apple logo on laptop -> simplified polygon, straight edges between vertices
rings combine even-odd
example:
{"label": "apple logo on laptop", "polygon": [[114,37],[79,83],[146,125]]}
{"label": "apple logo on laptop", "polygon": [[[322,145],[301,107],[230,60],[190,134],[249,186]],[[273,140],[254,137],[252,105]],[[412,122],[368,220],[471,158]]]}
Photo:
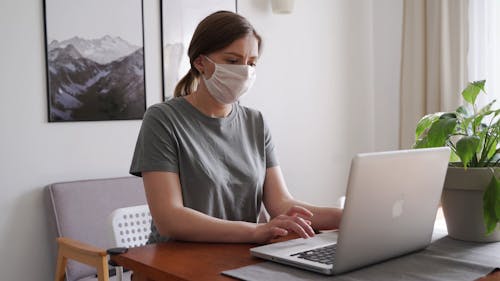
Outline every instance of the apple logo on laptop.
{"label": "apple logo on laptop", "polygon": [[395,218],[400,217],[402,214],[403,213],[404,199],[399,199],[393,204],[392,211],[392,217]]}

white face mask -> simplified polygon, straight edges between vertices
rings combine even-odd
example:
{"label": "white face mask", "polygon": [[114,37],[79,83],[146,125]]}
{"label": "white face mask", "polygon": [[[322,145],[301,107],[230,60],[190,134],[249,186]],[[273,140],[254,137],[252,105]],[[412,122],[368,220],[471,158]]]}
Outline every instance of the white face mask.
{"label": "white face mask", "polygon": [[236,102],[240,97],[246,93],[249,88],[253,85],[256,77],[255,67],[247,65],[217,64],[207,57],[205,55],[205,58],[215,65],[215,70],[211,77],[207,79],[202,75],[205,84],[210,94],[219,102],[223,104],[230,104]]}

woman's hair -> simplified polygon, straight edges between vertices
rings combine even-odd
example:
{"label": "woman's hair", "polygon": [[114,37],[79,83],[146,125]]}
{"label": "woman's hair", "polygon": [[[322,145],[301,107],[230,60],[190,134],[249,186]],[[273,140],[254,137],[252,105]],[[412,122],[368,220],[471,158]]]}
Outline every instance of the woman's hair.
{"label": "woman's hair", "polygon": [[174,92],[174,97],[189,95],[196,89],[200,75],[199,71],[194,67],[193,62],[197,57],[203,54],[209,54],[227,47],[235,41],[252,33],[256,38],[258,42],[258,49],[260,55],[261,45],[261,38],[247,19],[235,13],[227,11],[218,11],[208,16],[199,23],[192,37],[188,51],[190,63],[190,69],[186,75],[178,82]]}

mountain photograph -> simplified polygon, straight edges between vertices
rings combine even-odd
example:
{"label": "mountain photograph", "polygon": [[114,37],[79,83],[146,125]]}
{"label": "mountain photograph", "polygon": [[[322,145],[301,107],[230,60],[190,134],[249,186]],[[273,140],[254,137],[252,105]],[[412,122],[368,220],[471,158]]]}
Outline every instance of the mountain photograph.
{"label": "mountain photograph", "polygon": [[141,119],[146,109],[142,3],[142,0],[87,0],[83,1],[45,0],[45,27],[47,78],[48,116],[49,122],[119,120]]}
{"label": "mountain photograph", "polygon": [[53,41],[49,44],[48,57],[48,71],[50,100],[50,121],[87,121],[133,119],[141,119],[145,109],[144,58],[143,49],[129,44],[121,38],[113,38],[109,35],[97,40],[87,40],[77,37],[61,42]]}

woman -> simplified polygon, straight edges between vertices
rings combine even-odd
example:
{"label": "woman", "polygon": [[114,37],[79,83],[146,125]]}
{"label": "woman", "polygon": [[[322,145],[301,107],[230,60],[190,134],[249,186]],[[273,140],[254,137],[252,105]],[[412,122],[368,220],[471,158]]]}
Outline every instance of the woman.
{"label": "woman", "polygon": [[[332,229],[338,227],[341,215],[340,209],[315,207],[293,199],[287,190],[276,156],[270,133],[260,112],[242,106],[237,102],[239,97],[247,91],[254,81],[256,64],[261,50],[261,38],[246,19],[232,12],[221,11],[210,15],[200,22],[194,33],[188,52],[192,68],[176,87],[173,99],[150,107],[146,112],[136,146],[130,172],[143,178],[146,195],[153,219],[150,243],[174,239],[190,241],[221,242],[265,242],[293,231],[304,238],[314,236],[314,229]],[[262,201],[271,218],[268,223],[256,223]]]}

